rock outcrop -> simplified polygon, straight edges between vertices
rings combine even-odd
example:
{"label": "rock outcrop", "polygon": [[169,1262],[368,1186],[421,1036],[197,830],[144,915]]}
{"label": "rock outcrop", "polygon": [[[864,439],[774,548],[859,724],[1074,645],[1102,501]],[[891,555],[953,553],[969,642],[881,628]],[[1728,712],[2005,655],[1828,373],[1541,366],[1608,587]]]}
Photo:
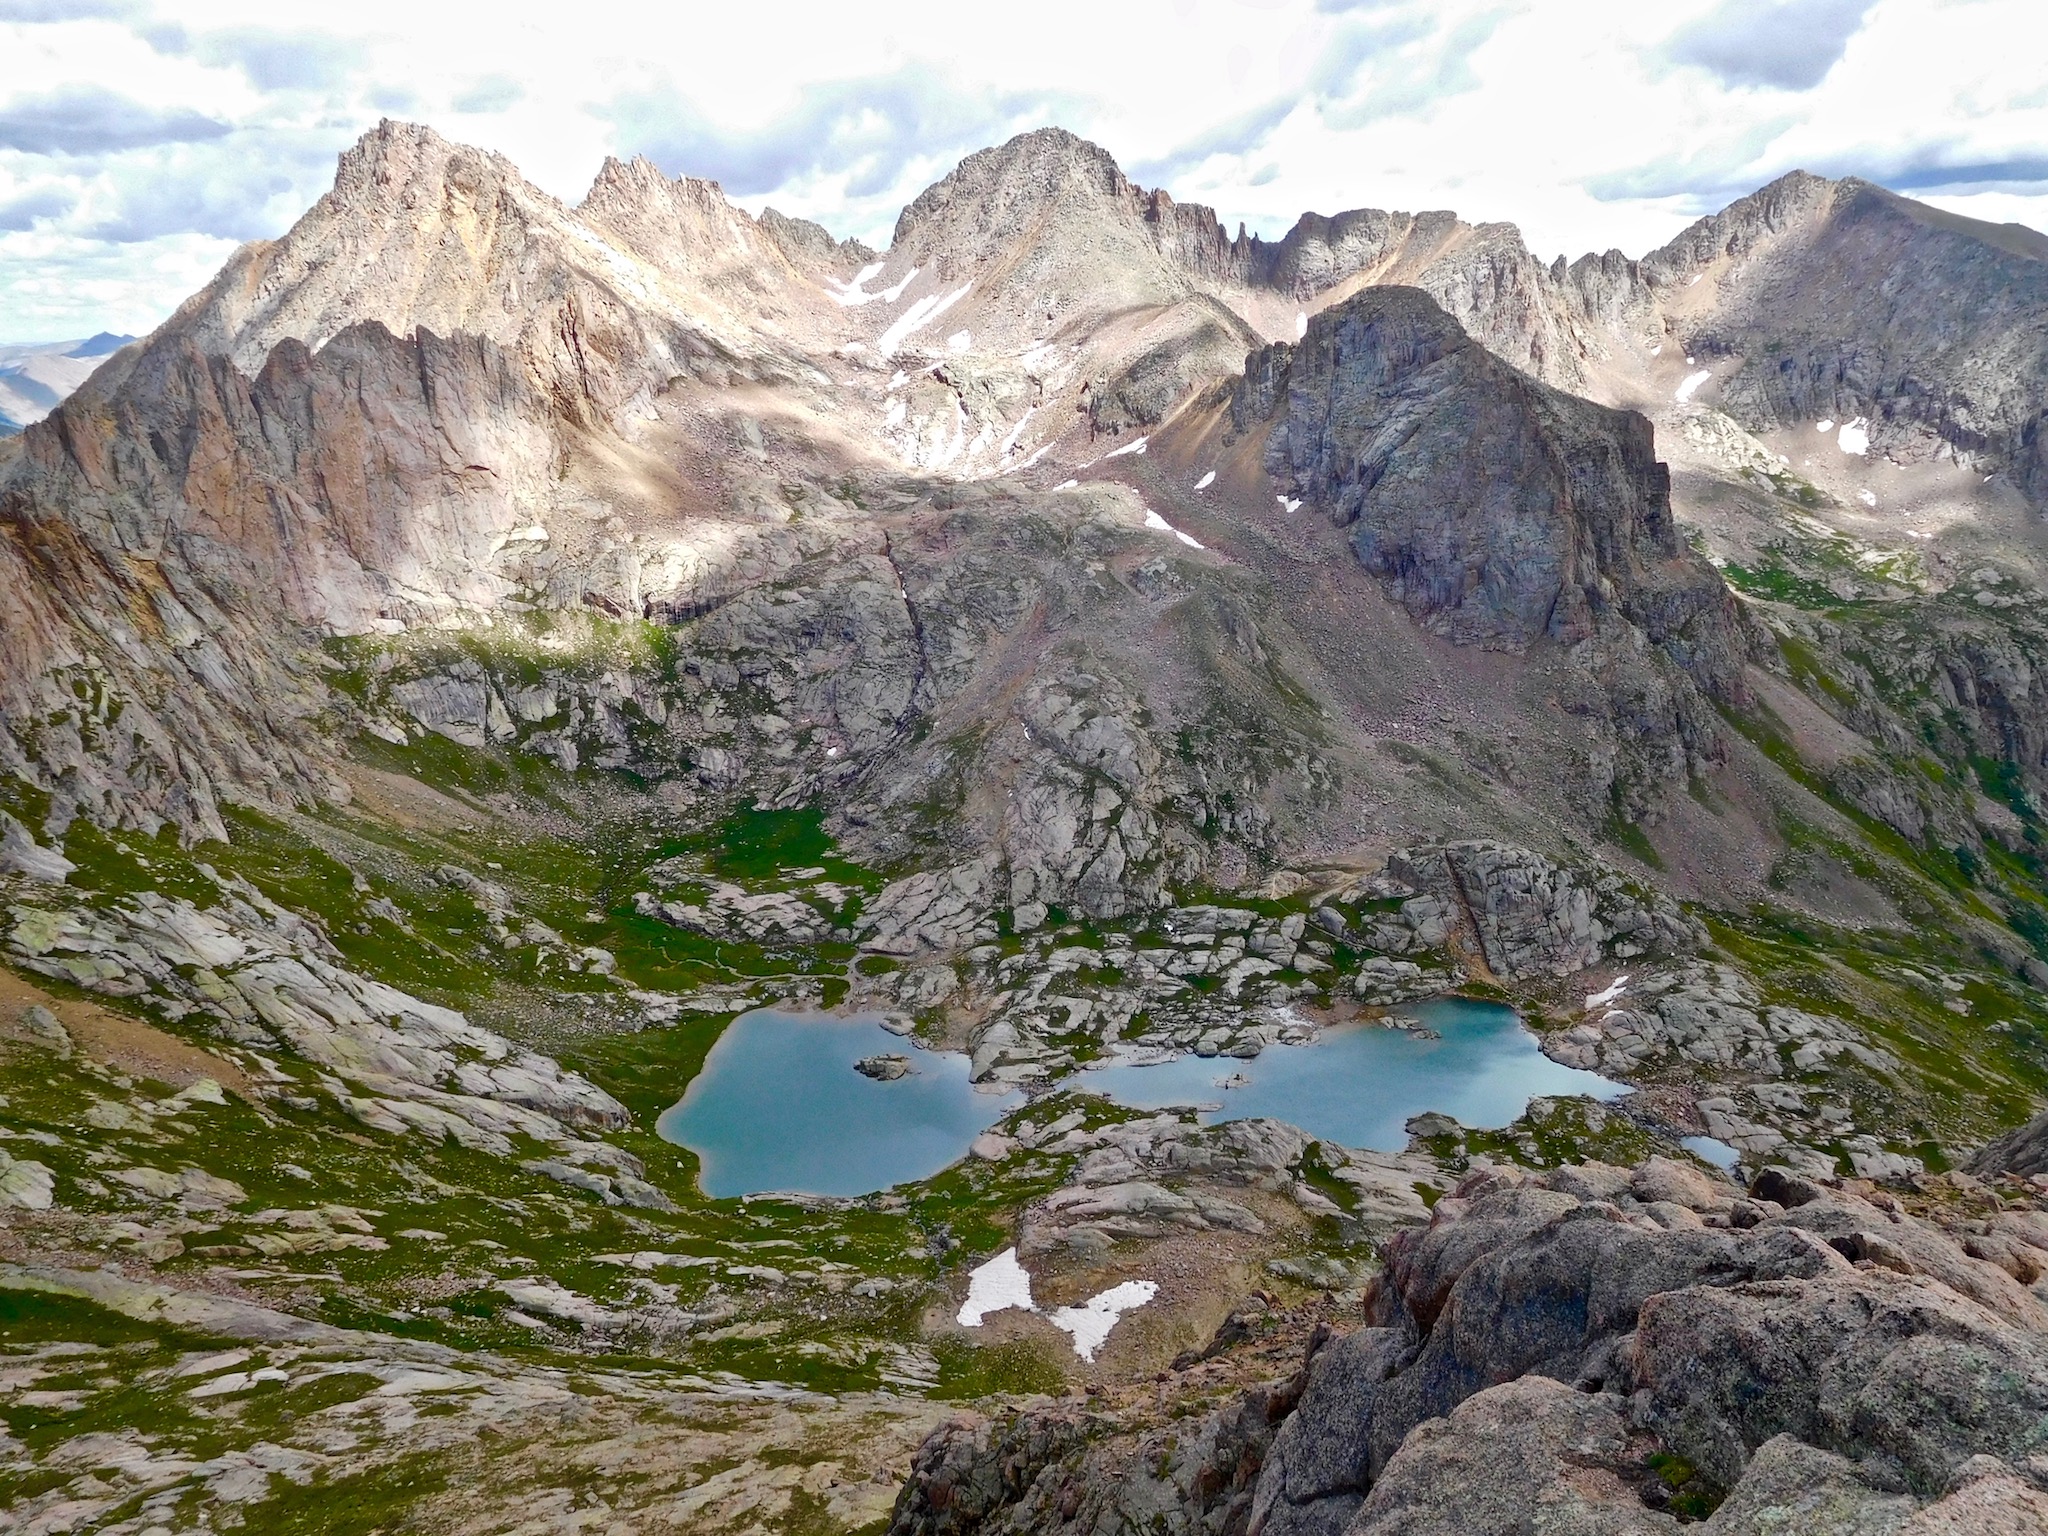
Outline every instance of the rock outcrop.
{"label": "rock outcrop", "polygon": [[1767,1171],[1747,1197],[1677,1165],[1653,1162],[1637,1170],[1565,1169],[1530,1180],[1480,1175],[1435,1209],[1430,1227],[1395,1236],[1369,1328],[1342,1341],[1318,1367],[1261,1480],[1253,1530],[1281,1534],[1378,1529],[1400,1509],[1408,1530],[1511,1529],[1511,1524],[1457,1525],[1461,1506],[1432,1475],[1489,1456],[1515,1472],[1503,1495],[1532,1499],[1553,1482],[1606,1489],[1646,1529],[1664,1528],[1645,1506],[1669,1505],[1675,1492],[1653,1468],[1684,1469],[1676,1490],[1695,1512],[1726,1496],[1717,1530],[1759,1529],[1757,1509],[1810,1500],[1829,1479],[1843,1483],[1853,1504],[1941,1495],[1976,1456],[1997,1457],[2000,1476],[2037,1501],[2027,1424],[2048,1400],[2048,1309],[2000,1267],[1971,1257],[1938,1229],[1903,1214],[1894,1202]]}
{"label": "rock outcrop", "polygon": [[1573,871],[1529,850],[1483,839],[1396,851],[1362,894],[1379,902],[1400,904],[1363,925],[1363,938],[1374,947],[1396,953],[1433,949],[1456,937],[1468,943],[1493,976],[1509,981],[1572,974],[1609,960],[1626,961],[1648,954],[1684,954],[1696,948],[1703,935],[1699,926],[1666,897],[1634,887],[1610,870]]}
{"label": "rock outcrop", "polygon": [[575,1131],[617,1129],[630,1123],[626,1108],[583,1076],[440,1007],[347,968],[323,931],[238,881],[223,881],[218,904],[206,909],[150,891],[100,911],[66,905],[13,904],[7,912],[6,957],[21,968],[104,996],[134,1000],[166,1018],[203,1024],[217,1036],[289,1055],[313,1067],[323,1090],[355,1118],[381,1131],[421,1135],[509,1156],[517,1138],[579,1146]]}
{"label": "rock outcrop", "polygon": [[1668,472],[1656,459],[1648,420],[1561,393],[1500,362],[1419,289],[1372,288],[1313,318],[1299,344],[1277,344],[1250,358],[1231,410],[1239,431],[1265,427],[1268,472],[1347,531],[1361,562],[1378,574],[1417,620],[1460,642],[1522,650],[1544,638],[1568,644],[1591,638],[1610,614],[1637,626],[1713,694],[1736,699],[1747,637],[1725,584],[1686,548],[1671,515]]}
{"label": "rock outcrop", "polygon": [[1112,1425],[1030,1410],[1004,1423],[942,1426],[919,1453],[892,1532],[1103,1531],[1105,1511],[1144,1508],[1148,1529],[1177,1533],[1246,1529],[1252,1536],[1458,1536],[1531,1531],[1675,1533],[1690,1519],[1715,1536],[1772,1531],[2033,1530],[2048,1516],[2048,1466],[2038,1435],[2048,1403],[2048,1306],[2012,1270],[2042,1274],[2048,1236],[2009,1268],[1981,1257],[1870,1186],[1825,1185],[1770,1169],[1746,1192],[1685,1165],[1654,1159],[1633,1170],[1590,1164],[1533,1176],[1498,1169],[1476,1174],[1434,1207],[1429,1224],[1396,1232],[1366,1303],[1369,1325],[1336,1340],[1312,1339],[1306,1376],[1246,1394],[1189,1431],[1188,1477],[1161,1477],[1182,1461]]}
{"label": "rock outcrop", "polygon": [[1971,1161],[1972,1170],[1984,1175],[2013,1174],[2028,1176],[2048,1175],[2048,1114],[2044,1114],[1983,1147]]}
{"label": "rock outcrop", "polygon": [[1704,770],[1723,750],[1712,703],[1746,707],[1745,667],[1761,639],[1718,574],[1682,541],[1671,511],[1668,476],[1645,418],[1565,394],[1503,363],[1419,289],[1369,288],[1311,318],[1299,344],[1278,343],[1250,357],[1230,408],[1236,432],[1263,435],[1264,464],[1283,497],[1307,502],[1344,530],[1357,557],[1417,622],[1458,643],[1522,653],[1542,641],[1569,647],[1586,680],[1584,709],[1607,715],[1624,750],[1610,793],[1627,815],[1642,814],[1655,797],[1646,786]]}

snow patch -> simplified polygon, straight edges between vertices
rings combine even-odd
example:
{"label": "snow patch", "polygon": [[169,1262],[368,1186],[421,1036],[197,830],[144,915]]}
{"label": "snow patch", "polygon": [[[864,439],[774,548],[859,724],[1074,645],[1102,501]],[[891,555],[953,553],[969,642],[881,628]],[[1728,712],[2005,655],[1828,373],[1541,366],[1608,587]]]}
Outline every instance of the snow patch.
{"label": "snow patch", "polygon": [[1661,355],[1662,348],[1661,343],[1651,349],[1650,356],[1654,358]]}
{"label": "snow patch", "polygon": [[1842,425],[1839,431],[1837,441],[1842,452],[1858,456],[1867,455],[1869,446],[1867,418],[1858,417]]}
{"label": "snow patch", "polygon": [[1147,510],[1145,517],[1145,526],[1150,530],[1170,532],[1174,531],[1170,523],[1155,511]]}
{"label": "snow patch", "polygon": [[1866,488],[1858,490],[1857,495],[1859,501],[1867,507],[1873,508],[1877,507],[1877,498],[1874,492]]}
{"label": "snow patch", "polygon": [[1084,1361],[1091,1361],[1123,1313],[1144,1306],[1157,1294],[1158,1286],[1153,1282],[1140,1280],[1123,1282],[1090,1298],[1078,1306],[1058,1308],[1048,1320],[1071,1336],[1076,1351]]}
{"label": "snow patch", "polygon": [[1304,338],[1308,324],[1308,318],[1304,310],[1297,314],[1296,326],[1297,340]]}
{"label": "snow patch", "polygon": [[1023,415],[1001,441],[999,452],[1002,457],[1007,457],[1013,453],[1019,440],[1035,410],[1034,406],[1027,408]]}
{"label": "snow patch", "polygon": [[1299,498],[1291,499],[1284,496],[1276,496],[1276,500],[1282,507],[1284,511],[1290,514],[1298,510],[1302,503]]}
{"label": "snow patch", "polygon": [[1711,371],[1701,370],[1687,376],[1680,384],[1675,393],[1675,400],[1681,403],[1688,402],[1700,386],[1711,378]]}
{"label": "snow patch", "polygon": [[988,1314],[1014,1307],[1027,1311],[1035,1311],[1030,1277],[1018,1260],[1016,1249],[1012,1246],[970,1273],[968,1296],[957,1314],[958,1324],[978,1328]]}
{"label": "snow patch", "polygon": [[1148,438],[1140,437],[1133,442],[1111,451],[1102,456],[1106,459],[1131,454],[1143,455],[1147,448]]}
{"label": "snow patch", "polygon": [[1832,419],[1822,419],[1816,423],[1816,431],[1824,435],[1834,431],[1835,424]]}
{"label": "snow patch", "polygon": [[947,344],[950,351],[956,353],[963,353],[968,350],[971,345],[971,332],[963,330],[948,336]]}
{"label": "snow patch", "polygon": [[[1149,1303],[1159,1291],[1154,1281],[1125,1281],[1074,1306],[1055,1308],[1048,1320],[1069,1335],[1080,1358],[1090,1362],[1123,1314]],[[1011,1308],[1037,1313],[1030,1280],[1012,1246],[970,1273],[969,1293],[956,1318],[965,1327],[980,1327],[987,1315]]]}
{"label": "snow patch", "polygon": [[1028,457],[1004,473],[1017,473],[1031,468],[1050,451],[1054,443],[1048,442],[1039,447]]}
{"label": "snow patch", "polygon": [[1204,490],[1216,480],[1216,473],[1212,470],[1203,475],[1196,483],[1193,489],[1197,491]]}
{"label": "snow patch", "polygon": [[883,332],[876,342],[877,349],[885,356],[890,356],[915,332],[936,320],[968,294],[972,284],[964,284],[946,296],[928,295],[916,301]]}
{"label": "snow patch", "polygon": [[1609,986],[1594,994],[1587,996],[1585,1006],[1587,1011],[1610,1004],[1622,995],[1629,979],[1627,973],[1617,977]]}
{"label": "snow patch", "polygon": [[862,267],[850,282],[844,282],[828,277],[826,282],[835,300],[843,307],[856,307],[879,298],[880,294],[871,294],[864,291],[865,284],[881,274],[886,263],[881,260]]}
{"label": "snow patch", "polygon": [[893,375],[886,388],[890,393],[904,386],[908,381],[908,375],[901,370],[897,370]]}
{"label": "snow patch", "polygon": [[1155,511],[1146,510],[1144,526],[1150,530],[1170,533],[1184,544],[1197,550],[1205,548],[1197,540],[1172,525]]}
{"label": "snow patch", "polygon": [[1078,481],[1073,479],[1069,479],[1062,482],[1055,487],[1055,491],[1062,491],[1078,487]]}

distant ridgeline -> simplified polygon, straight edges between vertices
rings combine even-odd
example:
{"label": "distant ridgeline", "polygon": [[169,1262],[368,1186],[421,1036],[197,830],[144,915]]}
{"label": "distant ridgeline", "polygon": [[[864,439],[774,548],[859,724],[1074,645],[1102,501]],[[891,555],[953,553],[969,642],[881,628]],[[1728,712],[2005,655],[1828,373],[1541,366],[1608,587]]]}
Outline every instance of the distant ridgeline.
{"label": "distant ridgeline", "polygon": [[0,344],[0,436],[16,434],[29,424],[42,419],[85,380],[109,356],[137,338],[103,331],[87,339],[34,344]]}

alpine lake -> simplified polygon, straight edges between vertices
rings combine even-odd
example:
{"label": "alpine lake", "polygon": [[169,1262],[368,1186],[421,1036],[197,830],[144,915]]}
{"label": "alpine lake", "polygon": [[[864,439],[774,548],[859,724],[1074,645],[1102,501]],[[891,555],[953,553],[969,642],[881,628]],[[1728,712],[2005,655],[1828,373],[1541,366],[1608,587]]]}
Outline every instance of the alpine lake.
{"label": "alpine lake", "polygon": [[[658,1133],[698,1155],[703,1192],[714,1198],[773,1192],[855,1197],[931,1176],[966,1154],[974,1138],[1024,1101],[1020,1092],[987,1093],[969,1082],[966,1056],[917,1048],[883,1028],[878,1018],[758,1009],[740,1016],[724,1031],[681,1099],[659,1118]],[[1327,1027],[1310,1044],[1269,1046],[1254,1058],[1182,1056],[1159,1062],[1115,1061],[1072,1075],[1062,1085],[1140,1109],[1193,1108],[1207,1122],[1268,1116],[1297,1125],[1313,1136],[1353,1148],[1393,1151],[1405,1146],[1410,1117],[1436,1111],[1478,1130],[1506,1126],[1537,1096],[1621,1097],[1626,1086],[1549,1060],[1511,1008],[1489,1002],[1443,997],[1406,1006],[1410,1027],[1357,1023]],[[900,1076],[867,1076],[855,1064],[889,1056],[909,1059]]]}

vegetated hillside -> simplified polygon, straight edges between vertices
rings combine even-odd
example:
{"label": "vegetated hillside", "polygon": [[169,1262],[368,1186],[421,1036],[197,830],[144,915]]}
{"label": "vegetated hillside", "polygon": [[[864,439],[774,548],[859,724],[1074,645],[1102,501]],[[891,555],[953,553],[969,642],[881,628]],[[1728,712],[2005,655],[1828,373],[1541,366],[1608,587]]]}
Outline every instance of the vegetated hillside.
{"label": "vegetated hillside", "polygon": [[[1514,1458],[1530,1491],[1572,1473],[1587,1518],[1758,1520],[1834,1488],[1859,1519],[2025,1507],[2032,1464],[2008,1425],[2038,1408],[2040,1197],[2030,1165],[1949,1172],[2048,1095],[2048,896],[2039,865],[2048,729],[2041,698],[2036,249],[1857,183],[1790,177],[1646,258],[1536,264],[1510,226],[1360,209],[1261,242],[1126,179],[1103,150],[1053,129],[974,155],[907,208],[885,253],[617,160],[572,209],[493,156],[388,122],[343,156],[334,190],[0,449],[0,1243],[14,1379],[0,1479],[16,1507],[120,1530],[245,1518],[310,1530],[335,1490],[380,1522],[478,1530],[607,1510],[721,1528],[991,1530],[1111,1519],[1287,1530],[1424,1519],[1449,1466]],[[952,1168],[872,1197],[711,1201],[656,1124],[737,1013],[775,1004],[872,1010],[1021,1100]],[[1351,1024],[1427,1031],[1402,1008],[1452,991],[1516,1004],[1556,1059],[1625,1085],[1620,1100],[1538,1099],[1504,1128],[1419,1116],[1404,1149],[1345,1148],[1282,1124],[1133,1110],[1082,1090],[1085,1066],[1192,1052],[1241,1060]],[[1656,1319],[1764,1303],[1877,1387],[1806,1390],[1732,1343],[1719,1388],[1624,1424]],[[1087,1362],[1042,1314],[956,1324],[966,1271],[1016,1245],[1048,1311],[1138,1278],[1159,1288]],[[1883,1382],[1939,1334],[2011,1367],[1896,1437]],[[1478,1320],[1527,1270],[1582,1313],[1615,1272],[1651,1276],[1577,1335],[1521,1351]],[[1010,1413],[1021,1395],[1090,1382],[1097,1410]],[[1749,1196],[1696,1158],[1737,1159]]]}

